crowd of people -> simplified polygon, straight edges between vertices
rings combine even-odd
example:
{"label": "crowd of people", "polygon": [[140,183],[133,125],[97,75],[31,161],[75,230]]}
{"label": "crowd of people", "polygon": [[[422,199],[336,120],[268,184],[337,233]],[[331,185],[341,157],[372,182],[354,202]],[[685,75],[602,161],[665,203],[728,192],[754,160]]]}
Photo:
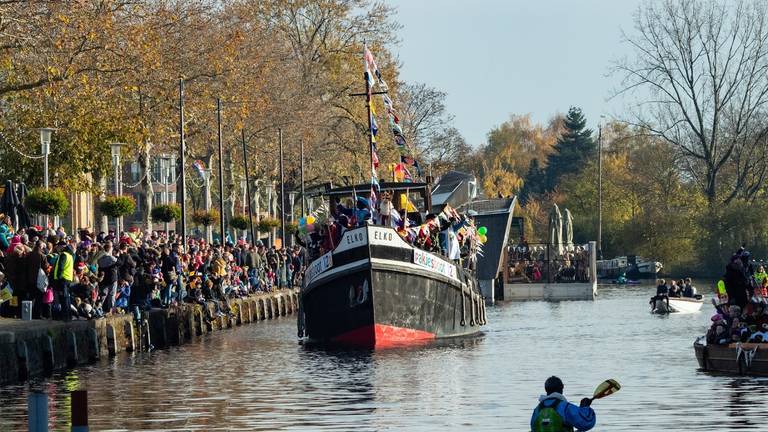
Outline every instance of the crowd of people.
{"label": "crowd of people", "polygon": [[[553,247],[548,248],[544,245],[531,246],[524,238],[517,246],[509,247],[507,251],[507,258],[509,277],[510,282],[522,282],[526,283],[546,281],[559,282],[589,282],[589,252],[587,248],[582,246],[569,247],[565,249],[561,255],[556,254]],[[548,252],[554,259],[547,259]]]}
{"label": "crowd of people", "polygon": [[713,300],[716,312],[711,319],[712,324],[706,335],[707,343],[714,344],[728,344],[734,342],[768,342],[768,276],[763,266],[755,263],[750,253],[742,246],[730,259],[722,279],[717,283],[717,292]]}
{"label": "crowd of people", "polygon": [[222,315],[229,312],[228,299],[299,285],[305,264],[302,247],[282,248],[268,247],[259,240],[252,244],[240,239],[235,243],[209,243],[200,239],[188,238],[186,246],[178,235],[157,231],[141,231],[134,229],[116,236],[114,232],[96,234],[86,229],[69,236],[61,226],[57,230],[34,227],[15,230],[9,218],[0,219],[0,266],[0,315],[21,317],[22,303],[28,300],[32,305],[32,317],[63,320],[99,318],[110,314],[131,312],[137,315],[151,308],[164,308],[185,303],[215,303],[216,313]]}

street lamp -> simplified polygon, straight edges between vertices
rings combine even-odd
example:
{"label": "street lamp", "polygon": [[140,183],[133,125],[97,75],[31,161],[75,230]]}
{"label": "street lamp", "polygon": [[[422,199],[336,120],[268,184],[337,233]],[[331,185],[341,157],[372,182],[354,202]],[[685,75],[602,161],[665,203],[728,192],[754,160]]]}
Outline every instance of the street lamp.
{"label": "street lamp", "polygon": [[[121,195],[122,191],[120,177],[120,164],[121,148],[126,144],[122,143],[116,142],[109,144],[111,149],[112,162],[114,170],[114,192],[116,196]],[[122,217],[118,217],[116,220],[116,237],[119,238],[122,230]]]}
{"label": "street lamp", "polygon": [[44,186],[47,191],[49,187],[48,156],[50,152],[50,148],[51,138],[52,132],[56,129],[50,128],[39,128],[41,147],[41,152],[44,158]]}

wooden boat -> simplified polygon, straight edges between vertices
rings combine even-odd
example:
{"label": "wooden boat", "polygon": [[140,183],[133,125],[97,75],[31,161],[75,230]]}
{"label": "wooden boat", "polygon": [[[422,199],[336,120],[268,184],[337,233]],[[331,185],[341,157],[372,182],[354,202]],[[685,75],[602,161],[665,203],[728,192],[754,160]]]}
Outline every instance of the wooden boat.
{"label": "wooden boat", "polygon": [[[310,343],[327,343],[366,348],[377,348],[424,343],[434,339],[476,335],[485,323],[485,303],[476,280],[472,272],[438,254],[425,251],[409,244],[391,227],[369,225],[346,231],[334,249],[313,260],[306,269],[300,299],[299,327]],[[383,183],[382,190],[391,190],[398,203],[400,193],[426,192],[426,188],[413,183],[403,184]],[[350,187],[325,192],[333,199],[346,193],[361,195]],[[355,188],[365,190],[365,184]]]}
{"label": "wooden boat", "polygon": [[763,376],[768,376],[768,343],[732,343],[728,345],[708,345],[704,336],[697,338],[693,345],[698,363],[702,370],[707,371],[744,375]]}
{"label": "wooden boat", "polygon": [[703,299],[700,295],[694,298],[678,297],[669,297],[668,300],[664,299],[651,300],[651,312],[657,314],[680,313],[694,313],[700,311],[703,304]]}

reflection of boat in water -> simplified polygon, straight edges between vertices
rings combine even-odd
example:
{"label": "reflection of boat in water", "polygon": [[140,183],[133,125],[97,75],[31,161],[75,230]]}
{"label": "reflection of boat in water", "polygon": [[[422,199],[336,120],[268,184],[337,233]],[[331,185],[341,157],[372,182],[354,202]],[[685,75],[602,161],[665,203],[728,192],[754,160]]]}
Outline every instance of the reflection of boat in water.
{"label": "reflection of boat in water", "polygon": [[701,370],[745,375],[768,376],[768,343],[733,343],[726,345],[711,345],[706,343],[706,339],[703,335],[694,342],[694,350]]}
{"label": "reflection of boat in water", "polygon": [[622,275],[622,274],[629,279],[655,279],[658,273],[663,267],[662,263],[656,261],[648,260],[634,255],[617,257],[609,260],[597,260],[597,267],[598,277],[601,279],[615,279]]}
{"label": "reflection of boat in water", "polygon": [[[473,335],[480,332],[480,326],[485,324],[485,303],[473,274],[439,254],[428,252],[407,243],[393,228],[373,225],[347,230],[334,249],[313,260],[306,268],[301,298],[303,330],[310,342],[331,343],[362,347],[386,347],[428,342],[433,339]],[[392,191],[395,202],[400,202],[400,194],[427,193],[426,185],[414,183],[382,183],[382,190]],[[358,188],[342,188],[325,192],[333,198],[354,193],[359,196]]]}
{"label": "reflection of boat in water", "polygon": [[700,295],[693,298],[677,297],[653,298],[650,303],[651,307],[651,312],[657,314],[680,313],[691,313],[698,312],[701,308],[703,304],[703,300]]}

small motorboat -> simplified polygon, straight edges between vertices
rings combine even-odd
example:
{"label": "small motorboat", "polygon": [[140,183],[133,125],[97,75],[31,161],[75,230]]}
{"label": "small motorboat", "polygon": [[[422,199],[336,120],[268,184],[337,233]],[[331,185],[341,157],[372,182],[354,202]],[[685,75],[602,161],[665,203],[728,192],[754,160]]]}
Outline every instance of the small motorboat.
{"label": "small motorboat", "polygon": [[684,297],[675,297],[657,296],[652,298],[650,302],[651,308],[651,312],[655,314],[684,313],[694,313],[700,311],[703,304],[703,299],[701,295],[692,298]]}
{"label": "small motorboat", "polygon": [[612,284],[621,285],[638,285],[642,284],[642,281],[638,280],[622,280],[618,279],[620,280],[612,280],[611,282]]}
{"label": "small motorboat", "polygon": [[701,336],[694,343],[694,349],[699,366],[702,370],[743,375],[762,376],[768,376],[768,343],[742,343],[738,342],[724,345],[707,344],[706,337]]}

